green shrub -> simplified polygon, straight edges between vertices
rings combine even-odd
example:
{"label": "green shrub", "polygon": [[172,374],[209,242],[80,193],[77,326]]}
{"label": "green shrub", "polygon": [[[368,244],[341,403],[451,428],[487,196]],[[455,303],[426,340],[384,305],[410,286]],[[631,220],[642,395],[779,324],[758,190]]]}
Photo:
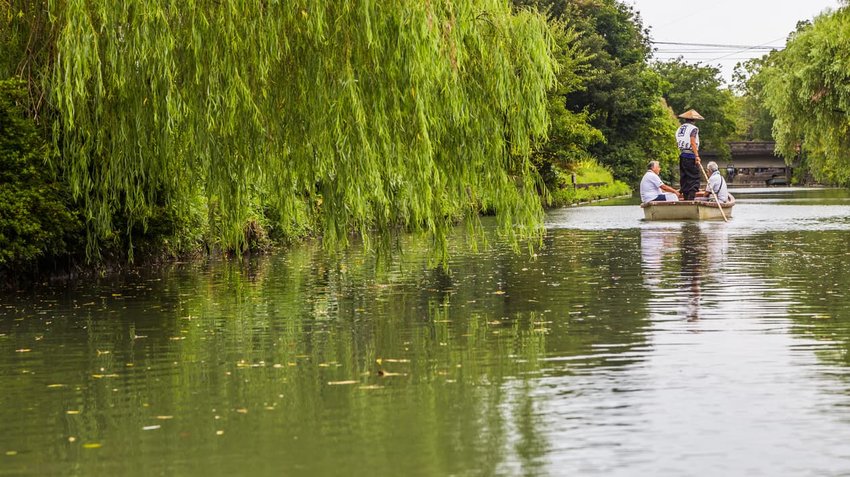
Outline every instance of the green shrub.
{"label": "green shrub", "polygon": [[[631,193],[630,186],[620,181],[615,181],[611,172],[603,166],[592,160],[583,160],[573,166],[572,170],[558,173],[557,188],[550,190],[551,206],[561,206],[626,195]],[[596,183],[604,183],[604,185],[582,188],[573,188],[572,179],[575,174],[575,182],[579,184]]]}
{"label": "green shrub", "polygon": [[46,166],[45,157],[49,148],[33,123],[24,113],[26,100],[25,85],[21,80],[0,80],[0,269],[18,268],[46,257],[53,257],[66,254],[80,244],[83,234],[79,216],[66,206],[70,201],[67,193]]}

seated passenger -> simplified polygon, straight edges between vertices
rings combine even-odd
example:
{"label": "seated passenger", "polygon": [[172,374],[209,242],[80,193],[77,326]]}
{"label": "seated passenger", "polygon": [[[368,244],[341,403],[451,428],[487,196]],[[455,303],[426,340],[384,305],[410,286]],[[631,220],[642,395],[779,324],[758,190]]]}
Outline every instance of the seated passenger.
{"label": "seated passenger", "polygon": [[647,171],[643,177],[640,184],[640,194],[642,203],[654,201],[677,201],[682,197],[677,190],[663,183],[659,176],[660,168],[660,163],[657,161],[650,161]]}
{"label": "seated passenger", "polygon": [[719,202],[724,203],[728,200],[728,191],[726,182],[720,173],[716,162],[712,161],[707,164],[707,168],[709,176],[708,182],[705,190],[697,193],[697,200],[714,200],[712,192],[717,195]]}

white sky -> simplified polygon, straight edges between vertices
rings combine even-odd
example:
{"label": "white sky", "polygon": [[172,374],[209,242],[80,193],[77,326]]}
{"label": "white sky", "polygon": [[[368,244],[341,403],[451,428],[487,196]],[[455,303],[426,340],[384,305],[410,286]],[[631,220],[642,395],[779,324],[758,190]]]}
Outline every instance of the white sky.
{"label": "white sky", "polygon": [[[644,25],[650,29],[650,39],[660,42],[696,43],[751,46],[783,46],[788,34],[795,30],[798,20],[810,20],[826,9],[837,9],[840,4],[839,0],[706,0],[698,1],[654,0],[622,0],[625,4],[633,6],[640,15]],[[671,59],[680,55],[690,63],[700,62],[704,64],[720,67],[724,79],[729,83],[736,63],[765,54],[763,50],[741,51],[745,48],[692,47],[669,45],[654,45],[658,50],[654,57],[660,60]]]}

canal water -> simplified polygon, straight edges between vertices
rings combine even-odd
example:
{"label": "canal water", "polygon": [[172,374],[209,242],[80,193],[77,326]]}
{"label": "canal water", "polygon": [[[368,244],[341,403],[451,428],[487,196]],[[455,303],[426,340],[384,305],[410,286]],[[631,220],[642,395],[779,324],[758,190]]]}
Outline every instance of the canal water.
{"label": "canal water", "polygon": [[0,295],[0,475],[769,475],[842,475],[850,471],[850,194],[836,190],[766,189],[735,191],[738,201],[731,222],[646,222],[633,200],[550,211],[543,245],[533,257],[495,239],[474,252],[461,230],[452,240],[450,272],[430,268],[427,240],[400,238],[402,253],[379,257],[356,248],[332,258],[314,244],[304,244],[280,254],[244,262],[188,263],[106,279]]}

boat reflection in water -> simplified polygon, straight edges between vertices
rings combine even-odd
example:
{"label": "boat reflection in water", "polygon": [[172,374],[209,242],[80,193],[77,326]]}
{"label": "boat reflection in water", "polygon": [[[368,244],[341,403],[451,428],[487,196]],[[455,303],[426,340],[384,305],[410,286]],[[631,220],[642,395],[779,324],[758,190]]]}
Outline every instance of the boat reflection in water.
{"label": "boat reflection in water", "polygon": [[728,247],[728,236],[724,226],[715,222],[704,229],[699,223],[687,222],[675,228],[642,228],[641,233],[641,251],[643,282],[650,292],[674,300],[677,314],[689,321],[699,320],[701,304],[703,282],[707,280],[713,282],[722,280],[723,263]]}

